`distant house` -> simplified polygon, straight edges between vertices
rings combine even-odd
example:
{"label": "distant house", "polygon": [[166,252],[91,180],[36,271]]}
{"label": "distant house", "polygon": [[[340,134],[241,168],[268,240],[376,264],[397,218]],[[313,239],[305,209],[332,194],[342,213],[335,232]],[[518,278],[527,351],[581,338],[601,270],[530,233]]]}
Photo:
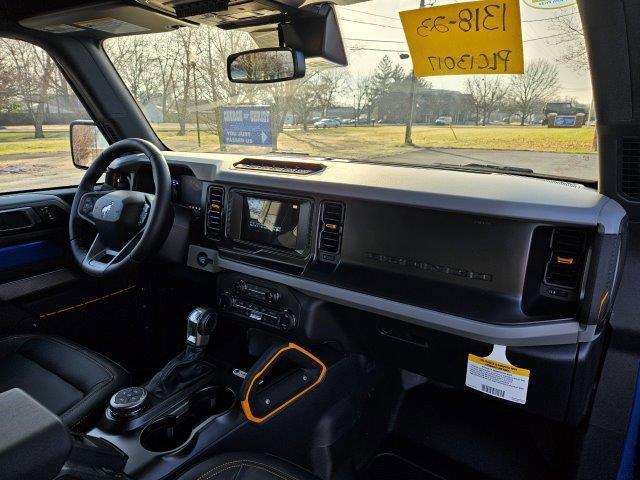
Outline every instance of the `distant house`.
{"label": "distant house", "polygon": [[164,117],[161,109],[156,104],[151,101],[147,101],[141,105],[141,107],[147,119],[152,123],[164,123]]}
{"label": "distant house", "polygon": [[[414,122],[432,124],[439,117],[451,117],[454,124],[464,124],[472,120],[475,113],[473,107],[471,96],[458,91],[417,87],[415,95]],[[380,117],[384,123],[403,123],[407,121],[409,94],[406,84],[400,84],[389,90],[380,100]]]}

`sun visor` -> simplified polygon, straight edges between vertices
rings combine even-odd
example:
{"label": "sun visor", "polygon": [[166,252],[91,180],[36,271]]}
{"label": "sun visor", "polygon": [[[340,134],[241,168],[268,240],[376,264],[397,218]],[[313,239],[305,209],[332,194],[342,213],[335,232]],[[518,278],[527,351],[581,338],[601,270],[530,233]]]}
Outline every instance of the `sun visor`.
{"label": "sun visor", "polygon": [[136,0],[137,2],[158,10],[182,20],[229,29],[240,28],[244,26],[273,23],[277,23],[287,14],[295,11],[304,4],[305,0],[168,0]]}
{"label": "sun visor", "polygon": [[78,7],[43,14],[19,20],[20,25],[27,28],[59,35],[81,35],[99,38],[106,38],[115,36],[162,32],[172,29],[193,25],[193,23],[181,21],[160,13],[152,11],[136,6],[126,5],[118,1],[85,4]]}

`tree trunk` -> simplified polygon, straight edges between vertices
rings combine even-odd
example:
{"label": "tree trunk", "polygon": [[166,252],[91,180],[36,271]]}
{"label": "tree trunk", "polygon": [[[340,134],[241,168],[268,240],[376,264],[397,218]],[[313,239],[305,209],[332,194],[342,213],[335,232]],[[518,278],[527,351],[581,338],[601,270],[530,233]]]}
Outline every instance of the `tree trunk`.
{"label": "tree trunk", "polygon": [[180,108],[179,119],[179,129],[178,136],[186,136],[186,125],[188,113],[189,91],[190,87],[191,73],[191,68],[189,63],[187,63],[185,68],[184,77],[184,89],[182,99],[182,104]]}
{"label": "tree trunk", "polygon": [[34,138],[45,138],[43,127],[44,121],[44,103],[40,102],[33,117],[35,134],[34,133]]}

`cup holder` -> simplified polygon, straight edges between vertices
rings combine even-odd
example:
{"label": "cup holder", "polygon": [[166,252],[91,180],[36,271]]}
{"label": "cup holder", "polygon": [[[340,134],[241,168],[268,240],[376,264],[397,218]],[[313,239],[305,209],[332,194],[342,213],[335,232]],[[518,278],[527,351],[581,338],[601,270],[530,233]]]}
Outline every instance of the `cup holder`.
{"label": "cup holder", "polygon": [[180,413],[173,416],[164,417],[154,421],[143,430],[140,439],[142,445],[146,450],[154,452],[165,452],[174,450],[181,446],[188,441],[194,429],[210,418],[227,412],[235,404],[235,395],[229,388],[218,386],[212,386],[200,390],[189,399],[187,407]]}
{"label": "cup holder", "polygon": [[186,442],[190,437],[192,430],[191,426],[175,417],[168,417],[155,421],[144,429],[141,436],[141,444],[147,450],[154,452],[161,452],[173,450]]}

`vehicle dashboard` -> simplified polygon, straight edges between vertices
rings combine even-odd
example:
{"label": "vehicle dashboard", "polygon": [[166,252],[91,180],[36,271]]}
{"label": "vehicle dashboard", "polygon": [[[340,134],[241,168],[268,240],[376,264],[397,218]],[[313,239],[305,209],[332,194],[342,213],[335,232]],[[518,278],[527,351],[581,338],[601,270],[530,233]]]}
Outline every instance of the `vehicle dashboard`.
{"label": "vehicle dashboard", "polygon": [[[174,185],[174,204],[191,210],[190,231],[182,261],[190,267],[211,272],[225,270],[284,285],[319,299],[482,342],[514,346],[572,344],[592,341],[602,328],[616,288],[626,214],[617,203],[579,184],[518,176],[323,160],[310,158],[269,156],[252,158],[233,154],[187,154],[167,152]],[[110,181],[115,186],[153,192],[152,174],[143,156],[122,157],[111,166]]]}

